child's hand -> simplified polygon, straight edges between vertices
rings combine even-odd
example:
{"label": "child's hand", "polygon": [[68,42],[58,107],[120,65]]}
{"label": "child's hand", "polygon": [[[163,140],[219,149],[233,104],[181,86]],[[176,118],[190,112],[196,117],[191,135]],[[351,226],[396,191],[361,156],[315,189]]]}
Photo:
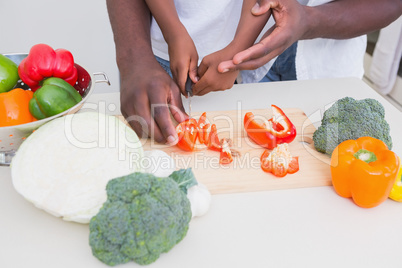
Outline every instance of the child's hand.
{"label": "child's hand", "polygon": [[228,47],[204,57],[198,69],[199,80],[193,87],[193,94],[201,96],[206,94],[212,91],[221,91],[232,88],[233,85],[240,71],[235,71],[224,73],[218,73],[218,67],[219,63],[233,57],[233,54]]}
{"label": "child's hand", "polygon": [[198,74],[197,70],[198,60],[198,54],[195,46],[192,39],[187,32],[184,33],[179,35],[175,38],[172,38],[169,43],[169,48],[170,68],[173,76],[173,80],[175,81],[183,95],[187,96],[187,92],[185,90],[185,85],[188,75],[195,84],[198,80]]}

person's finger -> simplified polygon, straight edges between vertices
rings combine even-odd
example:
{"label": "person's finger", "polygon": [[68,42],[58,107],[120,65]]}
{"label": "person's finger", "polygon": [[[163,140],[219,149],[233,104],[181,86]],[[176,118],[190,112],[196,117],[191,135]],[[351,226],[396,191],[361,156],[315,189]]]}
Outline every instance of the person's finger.
{"label": "person's finger", "polygon": [[[264,47],[268,44],[270,39],[266,40],[274,30],[276,26],[273,26],[264,34],[260,42],[247,49],[240,52],[235,55],[232,60],[221,62],[218,66],[218,71],[221,73],[230,72],[228,71],[247,70],[240,67],[245,65],[241,65],[242,62],[246,62],[266,56],[270,47]],[[256,60],[252,62],[257,62]]]}
{"label": "person's finger", "polygon": [[177,84],[179,88],[181,93],[187,97],[187,93],[185,88],[186,80],[187,82],[188,72],[189,70],[186,68],[182,68],[184,69],[179,70],[177,80]]}
{"label": "person's finger", "polygon": [[[250,52],[247,50],[238,53],[234,56],[240,58],[243,60],[238,60],[236,64],[233,60],[222,62],[218,65],[218,70],[220,73],[224,73],[232,71],[243,70],[252,70],[262,66],[270,60],[267,56],[273,53],[266,53],[264,47],[264,52],[253,50],[256,54],[244,55]],[[259,43],[248,49],[251,50],[252,50],[254,46],[258,48],[264,46]]]}
{"label": "person's finger", "polygon": [[193,83],[197,83],[199,79],[198,70],[198,56],[196,59],[192,59],[190,62],[189,71],[189,76]]}
{"label": "person's finger", "polygon": [[168,99],[169,108],[170,112],[175,120],[180,123],[189,118],[188,114],[186,113],[183,105],[181,96],[179,91],[172,88],[171,93]]}
{"label": "person's finger", "polygon": [[232,60],[234,64],[239,64],[246,61],[262,57],[266,55],[269,51],[269,47],[266,47],[264,42],[260,42],[255,44],[249,48],[240,52],[236,54],[235,55]]}
{"label": "person's finger", "polygon": [[164,142],[169,144],[173,144],[177,143],[177,139],[178,139],[176,131],[170,116],[169,108],[167,103],[169,98],[164,94],[155,94],[150,98],[151,108],[151,114],[156,124],[152,125],[151,121],[151,134],[157,142],[163,143]]}
{"label": "person's finger", "polygon": [[235,70],[254,70],[264,65],[268,62],[273,59],[277,56],[282,52],[282,49],[277,49],[279,50],[275,50],[268,54],[263,57],[247,61],[237,65],[234,65]]}
{"label": "person's finger", "polygon": [[205,88],[209,86],[209,81],[208,83],[207,77],[203,76],[201,76],[200,80],[195,84],[194,84],[192,89],[193,91],[193,95],[199,95],[199,92],[203,91]]}
{"label": "person's finger", "polygon": [[276,29],[275,25],[268,29],[259,42],[255,44],[249,48],[240,52],[236,54],[235,55],[232,60],[234,64],[239,64],[246,61],[259,58],[264,56],[268,54],[271,50],[272,48],[276,46],[277,42],[275,35],[272,35]]}
{"label": "person's finger", "polygon": [[284,51],[292,44],[289,42],[289,38],[285,32],[280,31],[275,28],[272,33],[250,48],[235,55],[232,62],[227,62],[221,63],[218,67],[218,71],[225,72],[239,70],[253,70],[258,68],[264,65],[271,60],[282,53]]}
{"label": "person's finger", "polygon": [[207,94],[212,91],[213,91],[213,88],[209,86],[204,88],[196,94],[199,96],[203,96]]}
{"label": "person's finger", "polygon": [[251,10],[251,13],[255,16],[259,16],[264,14],[270,10],[270,9],[275,7],[279,4],[277,1],[267,0],[258,0]]}
{"label": "person's finger", "polygon": [[208,66],[209,65],[205,64],[204,60],[202,61],[201,62],[198,68],[198,75],[200,78],[204,75],[208,68]]}
{"label": "person's finger", "polygon": [[[150,109],[148,105],[148,99],[145,95],[141,97],[138,97],[136,102],[129,102],[126,100],[121,100],[123,106],[124,104],[124,110],[122,105],[121,111],[124,117],[127,122],[132,128],[140,138],[146,138],[150,136],[151,122],[153,121],[151,117]],[[136,107],[137,111],[133,108]]]}
{"label": "person's finger", "polygon": [[218,72],[223,73],[229,72],[230,71],[234,71],[238,70],[236,64],[234,64],[232,60],[227,60],[229,61],[224,61],[219,64],[218,67]]}

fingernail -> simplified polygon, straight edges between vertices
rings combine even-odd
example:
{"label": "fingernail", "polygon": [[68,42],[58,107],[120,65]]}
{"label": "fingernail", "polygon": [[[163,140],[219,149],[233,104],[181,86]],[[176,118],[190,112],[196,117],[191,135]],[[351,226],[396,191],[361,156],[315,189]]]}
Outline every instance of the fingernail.
{"label": "fingernail", "polygon": [[229,72],[229,69],[225,69],[220,73],[224,73]]}
{"label": "fingernail", "polygon": [[173,145],[177,143],[176,139],[173,135],[169,135],[171,136],[168,136],[166,144],[169,145]]}
{"label": "fingernail", "polygon": [[258,12],[260,8],[259,3],[258,5],[258,1],[253,7],[251,10],[252,13]]}

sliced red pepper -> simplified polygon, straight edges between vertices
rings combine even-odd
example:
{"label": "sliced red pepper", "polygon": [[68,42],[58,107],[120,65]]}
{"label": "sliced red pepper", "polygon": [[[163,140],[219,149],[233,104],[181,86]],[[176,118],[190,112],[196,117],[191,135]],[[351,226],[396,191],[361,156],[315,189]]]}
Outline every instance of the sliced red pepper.
{"label": "sliced red pepper", "polygon": [[293,157],[290,153],[288,148],[288,144],[284,143],[286,144],[281,144],[272,151],[266,150],[265,149],[260,159],[261,163],[261,167],[263,171],[271,173],[278,177],[283,177],[288,174],[292,174],[298,171],[299,169],[298,157]]}
{"label": "sliced red pepper", "polygon": [[176,131],[178,135],[178,140],[177,146],[183,150],[188,151],[193,151],[194,149],[198,134],[197,127],[197,122],[195,119],[191,118],[187,120],[186,120],[181,123],[176,127]]}
{"label": "sliced red pepper", "polygon": [[292,159],[290,163],[289,162],[288,172],[289,174],[293,174],[297,172],[299,169],[299,167],[298,156],[294,156],[296,157],[292,157]]}
{"label": "sliced red pepper", "polygon": [[201,144],[203,144],[207,145],[208,143],[208,139],[210,124],[209,125],[206,121],[207,119],[205,111],[200,117],[198,121],[198,126],[197,124],[198,130],[198,139]]}
{"label": "sliced red pepper", "polygon": [[209,149],[221,152],[222,148],[220,141],[218,137],[216,125],[214,124],[212,124],[208,139],[208,149]]}
{"label": "sliced red pepper", "polygon": [[269,149],[273,149],[279,144],[292,142],[296,136],[296,128],[289,119],[283,111],[278,107],[274,105],[271,105],[273,117],[268,120],[265,126],[257,122],[254,118],[254,114],[251,112],[246,113],[244,119],[244,127],[250,139],[259,145],[265,148]]}
{"label": "sliced red pepper", "polygon": [[259,124],[255,119],[254,121],[254,114],[251,112],[249,112],[245,114],[244,121],[244,127],[247,133],[248,137],[252,140],[257,144],[263,147],[270,149],[274,148],[276,145],[276,139],[274,135],[267,129],[263,125]]}
{"label": "sliced red pepper", "polygon": [[187,151],[193,151],[195,147],[197,140],[202,144],[207,145],[208,149],[213,150],[220,152],[220,156],[219,163],[223,165],[230,164],[233,160],[232,153],[227,139],[220,140],[218,136],[217,129],[215,124],[209,125],[211,124],[206,123],[207,118],[205,113],[203,113],[197,122],[195,119],[191,118],[177,125],[176,130],[179,140],[177,144],[180,149]]}
{"label": "sliced red pepper", "polygon": [[222,148],[220,154],[220,161],[219,159],[220,164],[224,165],[226,164],[230,164],[233,160],[232,154],[228,143],[226,139],[223,139],[222,145],[221,146]]}

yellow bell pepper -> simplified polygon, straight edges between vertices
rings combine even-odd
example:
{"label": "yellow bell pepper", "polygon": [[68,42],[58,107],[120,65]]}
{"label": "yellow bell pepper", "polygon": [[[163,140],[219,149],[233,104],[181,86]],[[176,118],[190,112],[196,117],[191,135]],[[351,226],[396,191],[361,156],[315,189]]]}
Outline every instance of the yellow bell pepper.
{"label": "yellow bell pepper", "polygon": [[402,202],[402,164],[401,166],[396,179],[390,194],[389,197],[390,198],[398,202]]}

